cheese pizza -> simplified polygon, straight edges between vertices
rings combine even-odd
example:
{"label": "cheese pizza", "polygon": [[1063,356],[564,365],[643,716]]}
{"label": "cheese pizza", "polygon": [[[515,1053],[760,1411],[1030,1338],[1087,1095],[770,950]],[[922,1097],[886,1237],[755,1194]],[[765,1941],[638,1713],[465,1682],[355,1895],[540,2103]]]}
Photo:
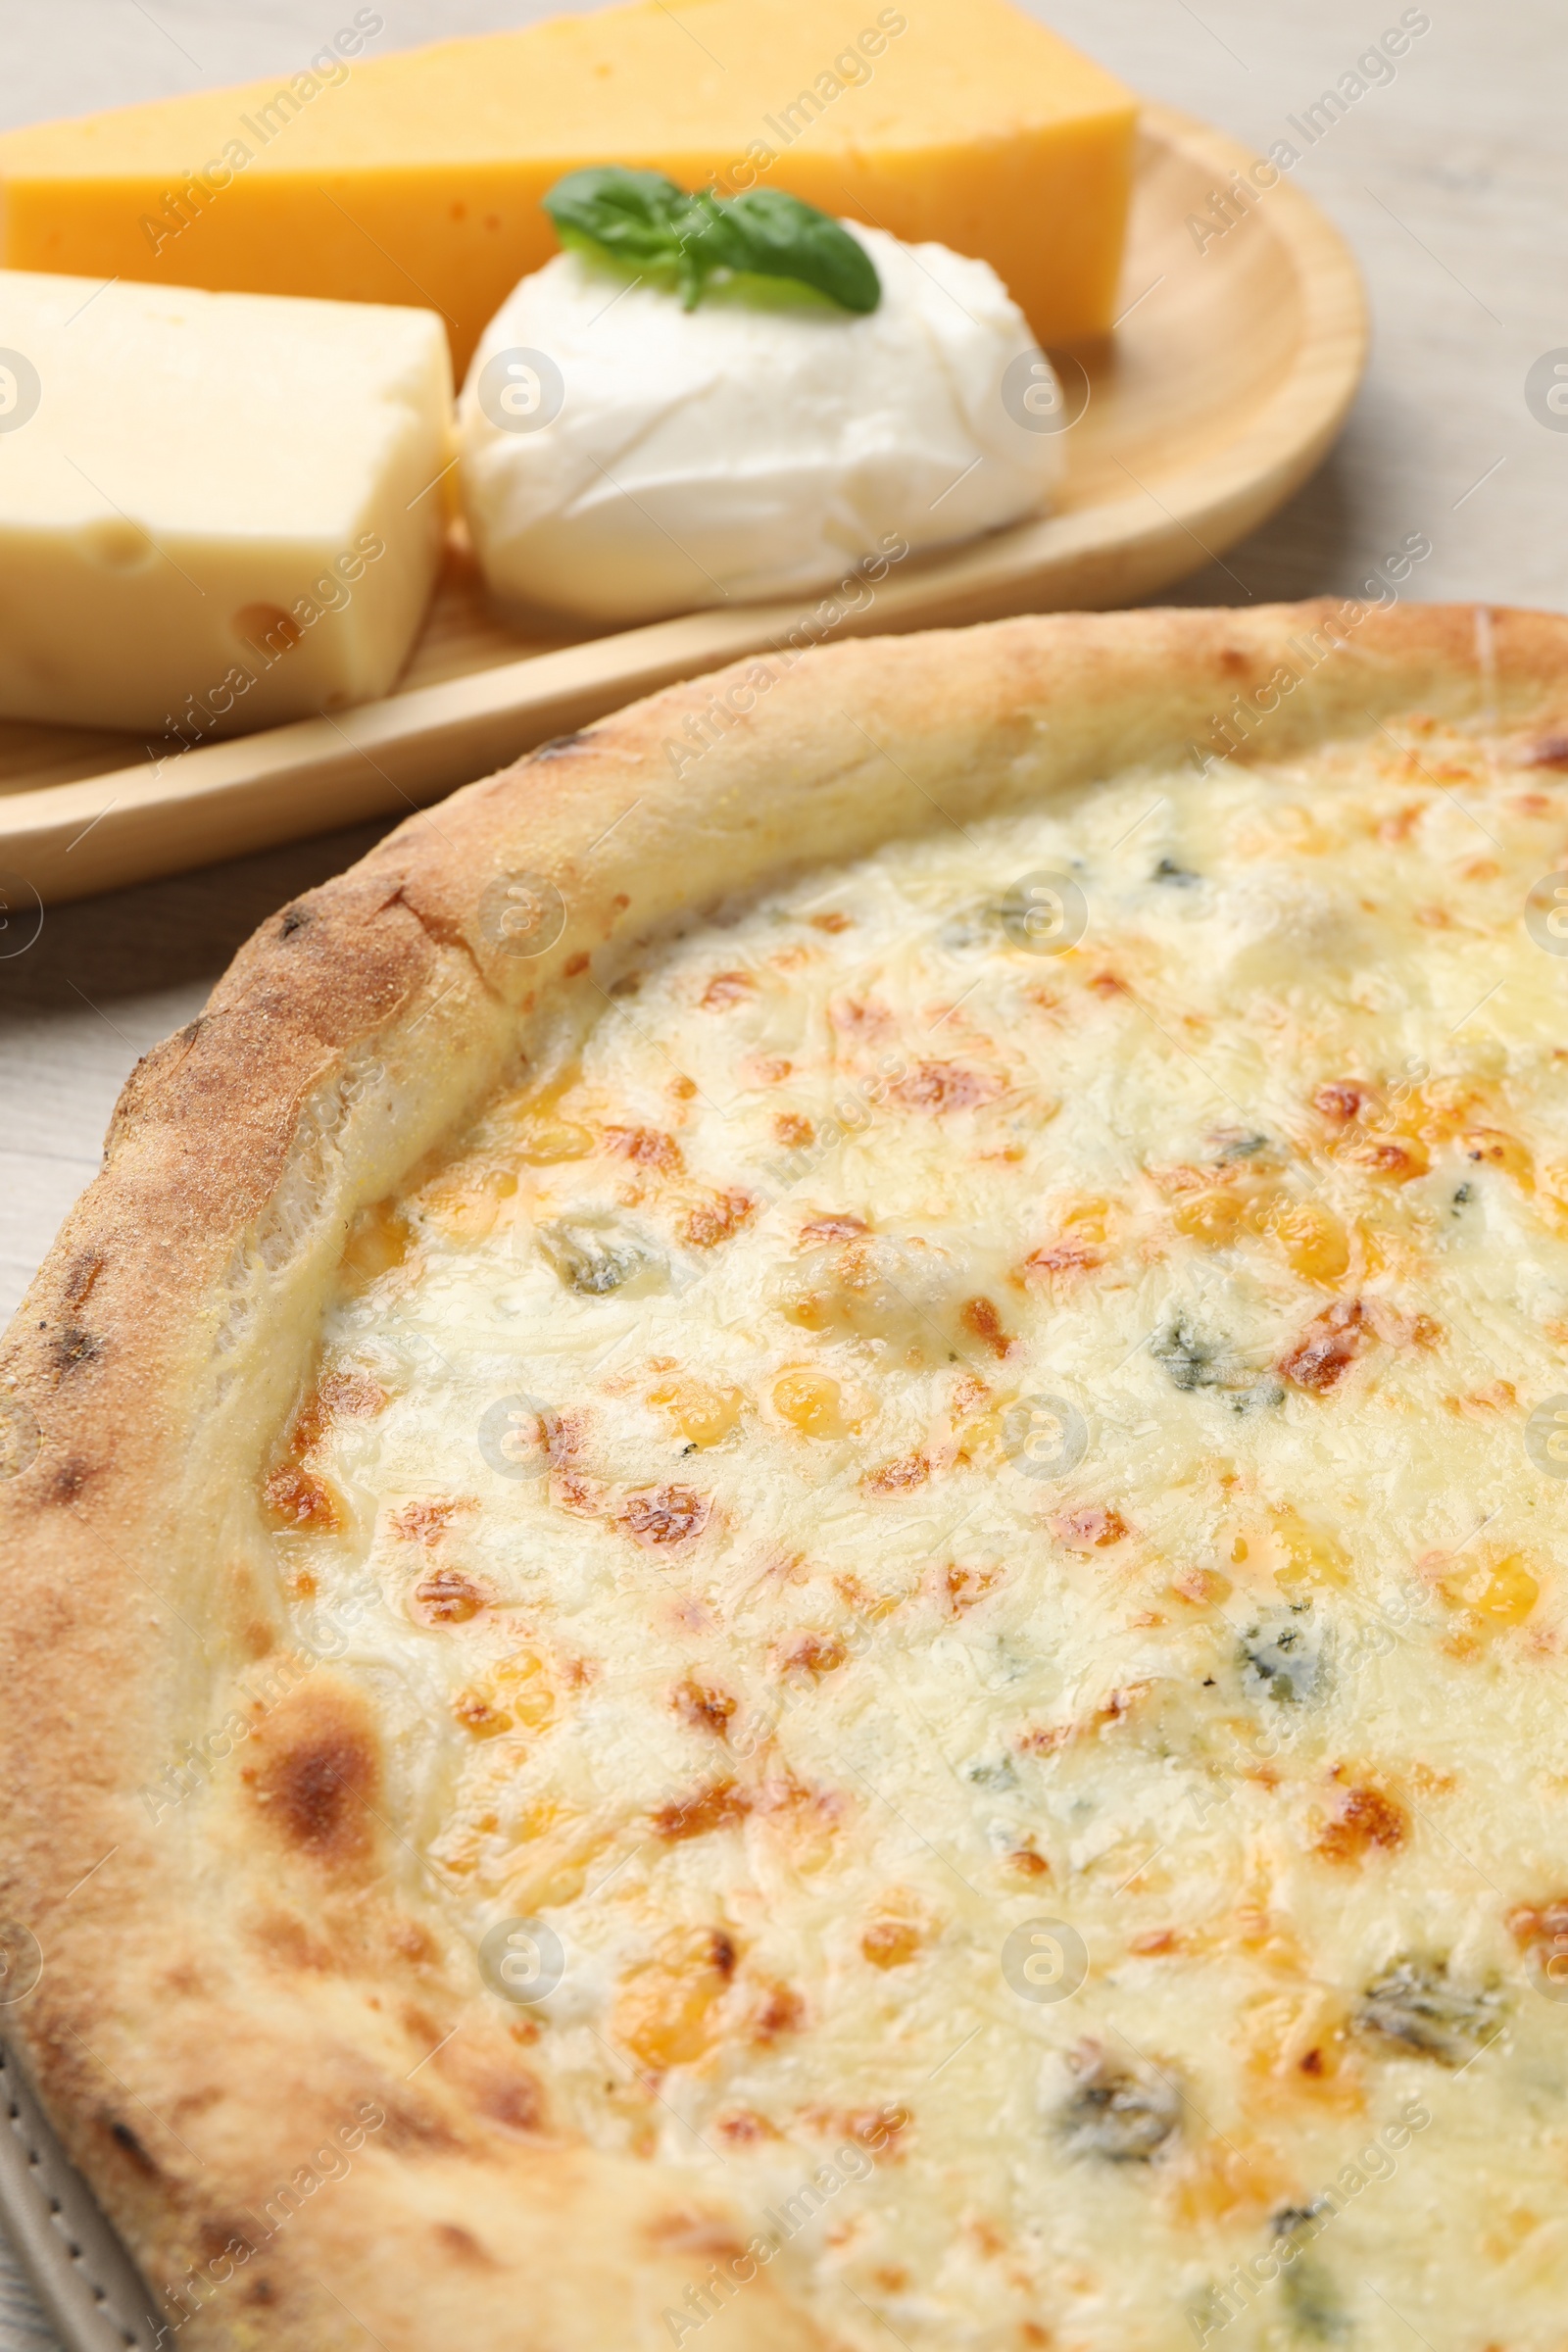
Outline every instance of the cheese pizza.
{"label": "cheese pizza", "polygon": [[760,661],[661,696],[460,795],[263,927],[194,1025],[147,1059],[6,1348],[0,1886],[14,2040],[178,2338],[197,2348],[702,2352],[1175,2352],[1175,2347],[1557,2352],[1568,2342],[1568,623],[1526,613],[1314,607],[1044,619]]}

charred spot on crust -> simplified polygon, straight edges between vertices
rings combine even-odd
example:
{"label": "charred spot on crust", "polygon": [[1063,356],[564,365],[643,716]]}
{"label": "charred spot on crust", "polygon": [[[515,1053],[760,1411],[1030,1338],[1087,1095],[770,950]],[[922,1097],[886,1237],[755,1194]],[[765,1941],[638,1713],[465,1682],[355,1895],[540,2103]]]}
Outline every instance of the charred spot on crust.
{"label": "charred spot on crust", "polygon": [[77,1457],[72,1457],[59,1468],[54,1477],[49,1491],[50,1500],[67,1505],[74,1503],[92,1474],[91,1466]]}
{"label": "charred spot on crust", "polygon": [[532,2074],[520,2071],[514,2075],[492,2077],[479,2084],[475,2102],[480,2113],[510,2130],[526,2133],[536,2133],[544,2128],[545,2103],[541,2085]]}
{"label": "charred spot on crust", "polygon": [[256,1794],[291,1844],[318,1861],[341,1861],[360,1856],[369,1844],[369,1815],[380,1781],[380,1760],[373,1733],[356,1706],[312,1692],[280,1733],[277,1747],[258,1776]]}
{"label": "charred spot on crust", "polygon": [[429,2011],[413,2002],[405,2003],[401,2012],[401,2022],[405,2032],[417,2043],[422,2043],[429,2054],[434,2056],[451,2036],[442,2034],[439,2027]]}
{"label": "charred spot on crust", "polygon": [[286,939],[311,923],[314,918],[311,910],[297,903],[284,909],[279,921],[278,936]]}
{"label": "charred spot on crust", "polygon": [[102,1271],[106,1261],[98,1251],[87,1250],[78,1252],[74,1256],[63,1285],[65,1298],[73,1312],[79,1312],[86,1302]]}
{"label": "charred spot on crust", "polygon": [[364,1744],[330,1734],[292,1751],[275,1777],[272,1791],[280,1801],[283,1819],[296,1841],[313,1849],[326,1848],[341,1842],[345,1826],[352,1818],[373,1768]]}
{"label": "charred spot on crust", "polygon": [[236,2246],[243,2249],[243,2258],[247,2258],[256,2250],[250,2234],[250,2228],[244,2220],[231,2216],[226,2218],[203,2220],[198,2226],[197,2238],[203,2252],[209,2259],[220,2257]]}
{"label": "charred spot on crust", "polygon": [[63,1377],[82,1364],[94,1360],[101,1351],[102,1342],[98,1337],[75,1325],[67,1325],[62,1328],[51,1345],[56,1371]]}
{"label": "charred spot on crust", "polygon": [[696,2211],[678,2211],[653,2218],[644,2225],[644,2236],[655,2245],[716,2261],[738,2259],[745,2250],[730,2229],[718,2219]]}
{"label": "charred spot on crust", "polygon": [[415,1965],[433,1965],[440,1956],[437,1943],[427,1929],[413,1919],[395,1920],[389,1931],[389,1940],[393,1948]]}
{"label": "charred spot on crust", "polygon": [[296,1916],[281,1912],[271,1912],[259,1917],[252,1925],[251,1934],[257,1945],[271,1961],[301,1971],[327,1973],[336,1966],[336,1956],[328,1944],[315,1938],[304,1921]]}
{"label": "charred spot on crust", "polygon": [[439,2248],[454,2260],[470,2267],[497,2268],[496,2259],[465,2226],[448,2222],[439,2222],[432,2225],[432,2233]]}
{"label": "charred spot on crust", "polygon": [[435,2113],[411,2097],[383,2097],[377,2102],[384,2107],[385,2121],[381,2131],[381,2144],[394,2152],[454,2152],[463,2144],[455,2132]]}
{"label": "charred spot on crust", "polygon": [[119,2118],[109,2123],[110,2135],[141,2174],[149,2178],[159,2178],[160,2168],[131,2127]]}

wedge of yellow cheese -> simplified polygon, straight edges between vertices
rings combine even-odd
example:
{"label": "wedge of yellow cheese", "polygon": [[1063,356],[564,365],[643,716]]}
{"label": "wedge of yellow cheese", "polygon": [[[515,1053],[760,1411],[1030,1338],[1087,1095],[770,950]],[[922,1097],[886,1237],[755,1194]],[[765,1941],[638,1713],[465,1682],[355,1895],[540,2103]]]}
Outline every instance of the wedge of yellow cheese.
{"label": "wedge of yellow cheese", "polygon": [[670,0],[640,4],[381,57],[368,53],[382,20],[368,8],[297,74],[0,135],[0,262],[13,269],[437,308],[445,317],[459,368],[513,284],[556,250],[539,199],[565,171],[596,162],[661,169],[687,185],[777,185],[826,210],[990,261],[1048,345],[1098,334],[1112,321],[1129,189],[1137,103],[1121,84],[1004,0]]}

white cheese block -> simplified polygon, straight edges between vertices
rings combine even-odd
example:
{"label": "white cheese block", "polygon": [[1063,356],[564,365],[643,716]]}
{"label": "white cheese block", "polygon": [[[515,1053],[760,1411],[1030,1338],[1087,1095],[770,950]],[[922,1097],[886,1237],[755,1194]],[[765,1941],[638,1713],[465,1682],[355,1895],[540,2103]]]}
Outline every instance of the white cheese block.
{"label": "white cheese block", "polygon": [[388,691],[406,658],[433,582],[443,536],[442,471],[449,458],[451,388],[445,330],[434,312],[0,271],[0,716],[143,730],[173,746],[342,707]]}
{"label": "white cheese block", "polygon": [[871,315],[712,290],[689,313],[675,294],[623,278],[575,252],[562,255],[519,284],[481,337],[459,406],[460,482],[468,524],[490,588],[504,599],[559,608],[600,621],[638,621],[733,601],[803,597],[834,583],[862,559],[961,541],[1041,509],[1062,466],[1059,396],[1023,316],[989,264],[845,222],[874,258],[884,296]]}

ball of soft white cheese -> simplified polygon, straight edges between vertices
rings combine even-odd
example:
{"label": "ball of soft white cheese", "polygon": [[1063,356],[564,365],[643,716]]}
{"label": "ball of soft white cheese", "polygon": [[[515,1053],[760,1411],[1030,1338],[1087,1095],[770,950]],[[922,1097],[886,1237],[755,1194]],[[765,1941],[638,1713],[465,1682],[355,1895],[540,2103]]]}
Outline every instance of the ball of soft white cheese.
{"label": "ball of soft white cheese", "polygon": [[799,598],[837,581],[860,560],[900,538],[913,551],[970,537],[1040,510],[1060,471],[1059,398],[1021,313],[989,264],[846,222],[872,254],[884,291],[878,310],[860,318],[822,305],[765,304],[717,289],[688,312],[674,294],[622,279],[575,252],[563,253],[518,285],[481,337],[459,406],[460,481],[466,519],[488,584],[500,598],[564,610],[597,621],[638,621],[727,602]]}

